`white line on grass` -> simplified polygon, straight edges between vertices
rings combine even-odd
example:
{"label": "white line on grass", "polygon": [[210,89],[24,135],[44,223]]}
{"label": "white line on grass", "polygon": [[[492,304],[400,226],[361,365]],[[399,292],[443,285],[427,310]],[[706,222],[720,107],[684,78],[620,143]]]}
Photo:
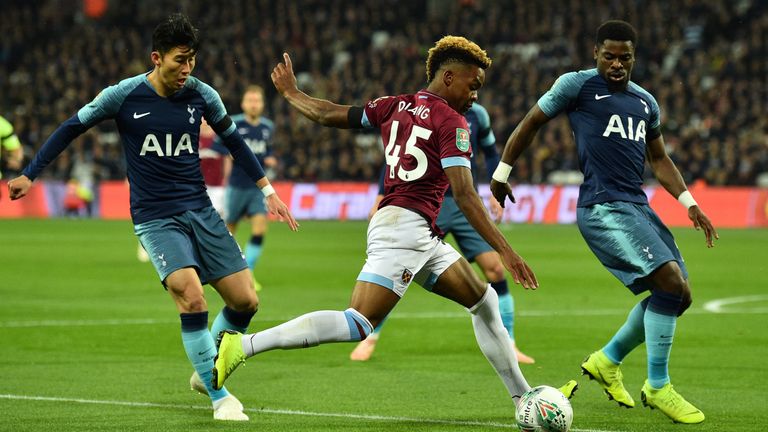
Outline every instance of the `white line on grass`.
{"label": "white line on grass", "polygon": [[[48,320],[0,321],[0,328],[60,327],[77,326],[107,326],[130,325],[177,324],[179,319],[141,319],[94,319],[72,320]],[[605,310],[539,311],[523,311],[517,312],[518,316],[542,317],[553,316],[601,316],[624,315],[628,311],[616,309],[607,309]],[[440,319],[469,318],[468,312],[454,311],[456,312],[448,311],[444,312],[395,312],[390,319]],[[262,314],[254,316],[254,321],[276,321],[283,322],[296,317],[288,316],[281,317]]]}
{"label": "white line on grass", "polygon": [[[316,412],[297,410],[276,409],[260,408],[262,409],[246,408],[243,411],[280,415],[340,418],[358,420],[371,420],[389,422],[401,422],[458,426],[476,426],[511,429],[516,429],[516,425],[493,422],[469,421],[392,416],[340,413]],[[160,408],[202,410],[211,410],[211,406],[154,403],[150,402],[139,402],[55,397],[4,394],[0,394],[0,399],[68,403],[90,404],[147,408]],[[573,432],[614,432],[605,430],[573,428]]]}
{"label": "white line on grass", "polygon": [[[116,319],[60,320],[0,321],[0,328],[64,327],[75,326],[107,326],[130,325],[177,324],[178,319],[162,319],[141,318],[137,319]],[[763,314],[768,313],[768,308],[762,307],[725,308],[726,305],[768,301],[768,295],[755,295],[711,300],[700,309],[689,309],[686,314],[724,313],[729,314]],[[622,309],[586,309],[584,310],[525,310],[516,312],[516,316],[527,317],[566,317],[627,315],[628,310]],[[470,315],[465,312],[452,311],[440,312],[396,312],[389,318],[394,319],[429,319],[465,318]],[[262,314],[255,317],[253,321],[274,321],[283,322],[299,316],[288,316],[278,317]]]}
{"label": "white line on grass", "polygon": [[768,312],[768,308],[764,307],[751,307],[747,306],[737,307],[732,307],[732,305],[743,305],[744,303],[767,302],[768,300],[768,295],[752,295],[750,296],[742,296],[717,299],[707,302],[703,305],[703,309],[709,312],[716,313],[754,313],[756,314]]}

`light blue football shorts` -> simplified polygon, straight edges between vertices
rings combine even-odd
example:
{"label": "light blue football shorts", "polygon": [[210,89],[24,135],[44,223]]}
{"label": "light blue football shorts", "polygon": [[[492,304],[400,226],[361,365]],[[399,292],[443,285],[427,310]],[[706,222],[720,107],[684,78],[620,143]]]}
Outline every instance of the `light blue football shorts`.
{"label": "light blue football shorts", "polygon": [[188,211],[169,217],[151,220],[134,226],[135,233],[148,254],[162,282],[173,272],[183,268],[192,267],[196,269],[202,283],[235,273],[248,267],[239,246],[227,229],[222,219],[211,205],[201,209]]}
{"label": "light blue football shorts", "polygon": [[251,217],[257,214],[266,214],[267,210],[265,197],[262,192],[258,187],[250,188],[243,188],[228,186],[226,193],[226,215],[228,224],[236,223],[245,216]]}
{"label": "light blue football shorts", "polygon": [[684,278],[688,279],[688,274],[684,261],[671,233],[652,209],[647,205],[628,202],[616,201],[577,208],[577,223],[583,237],[592,251],[607,269],[635,294],[654,288],[646,277],[667,262],[674,261],[678,263]]}

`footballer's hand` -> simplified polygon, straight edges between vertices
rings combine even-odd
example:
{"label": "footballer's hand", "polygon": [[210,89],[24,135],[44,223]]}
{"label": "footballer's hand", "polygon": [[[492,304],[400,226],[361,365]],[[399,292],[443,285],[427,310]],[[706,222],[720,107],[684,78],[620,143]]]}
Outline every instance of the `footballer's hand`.
{"label": "footballer's hand", "polygon": [[501,208],[504,208],[506,198],[508,197],[512,203],[515,203],[516,201],[512,193],[511,187],[507,182],[503,183],[492,179],[490,185],[490,189],[493,196],[499,204]]}
{"label": "footballer's hand", "polygon": [[19,199],[25,196],[28,192],[32,184],[32,182],[26,175],[22,175],[18,177],[13,179],[8,182],[8,187],[9,193],[11,200]]}
{"label": "footballer's hand", "polygon": [[297,81],[293,71],[292,62],[288,53],[283,53],[284,62],[276,65],[271,74],[271,78],[274,85],[278,92],[283,96],[287,91],[297,89]]}
{"label": "footballer's hand", "polygon": [[716,231],[710,220],[697,205],[695,205],[688,208],[688,216],[693,223],[696,230],[703,229],[705,234],[706,242],[708,248],[714,247],[714,240],[719,239],[719,236]]}
{"label": "footballer's hand", "polygon": [[510,248],[505,253],[501,254],[502,261],[506,269],[512,274],[514,282],[520,284],[527,289],[537,289],[539,285],[535,275],[533,271],[523,259],[520,255]]}
{"label": "footballer's hand", "polygon": [[277,216],[280,221],[287,223],[292,231],[298,231],[299,224],[298,223],[290,212],[287,206],[282,201],[276,193],[269,195],[266,199],[267,209],[273,214]]}
{"label": "footballer's hand", "polygon": [[489,200],[490,210],[490,215],[495,223],[500,223],[503,215],[503,207],[494,199]]}

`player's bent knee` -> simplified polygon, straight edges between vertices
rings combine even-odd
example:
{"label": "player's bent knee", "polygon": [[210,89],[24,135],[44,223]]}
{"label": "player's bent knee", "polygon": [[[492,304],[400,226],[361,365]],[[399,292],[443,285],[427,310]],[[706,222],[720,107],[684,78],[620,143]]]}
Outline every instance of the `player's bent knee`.
{"label": "player's bent knee", "polygon": [[682,299],[682,300],[677,316],[682,316],[685,311],[692,305],[692,297],[691,293],[690,288],[686,287],[687,288],[684,293]]}
{"label": "player's bent knee", "polygon": [[373,327],[369,320],[359,312],[352,308],[348,308],[343,312],[350,330],[351,341],[360,341],[366,338],[373,331]]}
{"label": "player's bent knee", "polygon": [[651,294],[648,305],[648,309],[654,312],[674,316],[678,315],[681,306],[683,302],[682,296],[675,293],[668,292],[660,289],[654,289]]}
{"label": "player's bent knee", "polygon": [[484,269],[484,273],[486,278],[489,282],[498,282],[504,279],[505,275],[504,268],[500,265],[495,265],[487,269]]}
{"label": "player's bent knee", "polygon": [[247,313],[254,313],[258,310],[259,302],[258,297],[253,292],[253,295],[242,298],[230,305],[229,304],[230,308],[238,312]]}

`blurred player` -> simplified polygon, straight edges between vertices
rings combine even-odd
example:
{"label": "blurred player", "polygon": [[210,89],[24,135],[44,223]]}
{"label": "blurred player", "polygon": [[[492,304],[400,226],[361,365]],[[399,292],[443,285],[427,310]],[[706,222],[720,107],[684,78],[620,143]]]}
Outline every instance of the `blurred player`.
{"label": "blurred player", "polygon": [[[19,140],[11,123],[1,116],[0,117],[0,158],[5,166],[12,170],[16,171],[20,169],[23,157],[23,151]],[[2,178],[2,172],[0,172],[0,178]]]}
{"label": "blurred player", "polygon": [[[245,259],[252,272],[262,252],[262,245],[267,229],[267,218],[264,194],[250,179],[245,171],[234,165],[228,178],[226,193],[226,218],[227,228],[235,236],[238,223],[243,217],[249,217],[251,232],[249,240],[245,247]],[[272,121],[262,116],[264,109],[264,93],[263,88],[257,85],[251,85],[246,88],[241,101],[242,114],[231,116],[239,132],[250,149],[265,169],[274,169],[277,165],[277,160],[272,154],[272,138],[274,134],[274,125]],[[227,153],[227,149],[217,144],[216,150]],[[257,291],[261,290],[261,285],[254,278],[254,283]]]}
{"label": "blurred player", "polygon": [[[215,140],[217,136],[215,132],[203,118],[200,126],[199,147],[199,153],[201,168],[208,195],[211,200],[213,206],[222,218],[226,220],[226,201],[225,197],[226,183],[229,171],[233,168],[231,158],[223,156],[220,152],[213,149]],[[236,121],[233,115],[232,120]]]}
{"label": "blurred player", "polygon": [[107,88],[55,131],[19,177],[8,183],[12,200],[26,195],[34,179],[78,136],[102,120],[115,119],[121,135],[127,162],[127,175],[130,185],[130,206],[136,234],[148,252],[162,282],[174,301],[180,314],[182,341],[188,357],[196,372],[191,379],[194,388],[200,388],[210,396],[216,420],[248,420],[239,401],[225,389],[213,389],[210,380],[216,348],[208,328],[208,312],[202,284],[209,283],[219,292],[226,305],[216,318],[211,330],[217,333],[224,329],[245,330],[257,309],[258,301],[247,266],[236,243],[212,205],[206,193],[198,155],[198,137],[201,118],[206,118],[242,167],[267,195],[268,207],[295,230],[297,224],[264,175],[263,170],[238,134],[218,94],[213,88],[191,76],[199,44],[198,33],[185,16],[173,13],[153,32],[151,59],[155,67],[151,72],[133,77]]}
{"label": "blurred player", "polygon": [[[487,280],[497,293],[501,318],[512,342],[519,363],[530,364],[535,363],[534,359],[519,351],[514,341],[514,301],[509,291],[504,268],[499,255],[474,229],[456,204],[450,188],[448,187],[437,220],[437,226],[443,233],[443,237],[452,234],[462,253],[470,263],[476,261]],[[496,140],[490,124],[490,117],[486,109],[478,103],[473,103],[471,107],[464,115],[468,123],[472,153],[470,157],[473,179],[476,186],[476,170],[475,155],[479,152],[483,152],[488,176],[490,178],[499,160],[499,156],[496,147]],[[379,338],[384,321],[382,321],[367,338],[360,342],[350,354],[350,360],[366,361],[371,357]],[[497,223],[501,219],[502,209],[498,201],[490,199],[490,208],[493,218]],[[383,197],[384,185],[382,176],[380,183],[380,194],[371,213],[371,217],[378,208],[378,204]]]}
{"label": "blurred player", "polygon": [[231,373],[248,357],[268,350],[312,347],[322,343],[360,341],[391,311],[414,280],[430,291],[454,301],[469,309],[479,347],[500,377],[516,405],[521,395],[530,388],[519,368],[513,349],[500,317],[496,292],[480,280],[466,259],[439,238],[440,232],[435,222],[446,189],[451,185],[456,202],[476,229],[500,254],[505,266],[525,288],[538,288],[534,273],[520,256],[510,247],[489,216],[474,187],[470,167],[471,148],[466,120],[462,116],[477,98],[477,92],[484,82],[486,69],[492,61],[476,44],[462,37],[446,36],[430,49],[426,65],[428,88],[413,94],[378,98],[361,107],[337,104],[309,96],[298,89],[290,57],[284,53],[284,63],[277,64],[272,74],[272,80],[280,94],[306,117],[322,125],[340,128],[379,128],[384,141],[388,172],[385,181],[385,193],[379,209],[369,223],[367,259],[357,279],[348,309],[341,311],[315,311],[255,334],[222,333],[214,373],[215,387],[220,387]]}
{"label": "blurred player", "polygon": [[645,90],[629,80],[635,60],[636,32],[631,25],[622,21],[607,21],[598,28],[594,52],[597,68],[562,75],[531,109],[509,138],[499,166],[492,177],[491,190],[501,204],[507,196],[514,202],[507,180],[512,166],[542,126],[561,112],[567,112],[574,134],[584,178],[577,205],[577,222],[585,241],[604,266],[636,295],[646,291],[651,293],[631,310],[626,322],[602,349],[589,355],[581,366],[584,372],[599,383],[611,399],[628,408],[636,404],[623,385],[619,364],[637,346],[646,341],[648,378],[642,387],[641,396],[644,405],[659,409],[674,421],[681,423],[701,423],[705,415],[673,389],[668,374],[668,363],[677,319],[692,303],[686,266],[670,232],[650,207],[641,185],[646,157],[659,183],[686,207],[696,229],[703,229],[708,248],[718,236],[710,221],[695,202],[673,162],[668,156],[660,129],[660,113],[656,100]]}

